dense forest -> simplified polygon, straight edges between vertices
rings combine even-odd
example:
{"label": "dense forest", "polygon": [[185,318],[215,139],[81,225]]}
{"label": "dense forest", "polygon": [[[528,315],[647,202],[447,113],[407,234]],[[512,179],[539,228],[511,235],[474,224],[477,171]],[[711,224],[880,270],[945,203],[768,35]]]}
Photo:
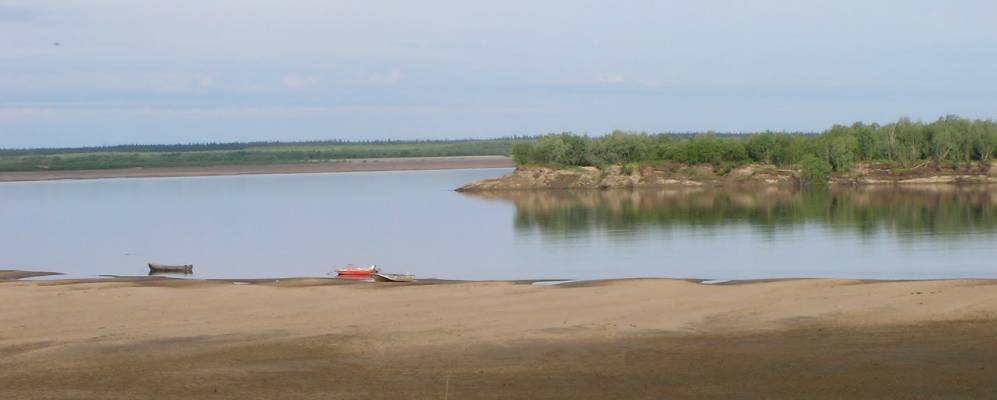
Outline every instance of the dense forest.
{"label": "dense forest", "polygon": [[801,165],[804,174],[813,174],[816,181],[834,171],[847,171],[857,162],[886,162],[908,167],[927,162],[951,163],[956,166],[975,161],[990,161],[997,150],[997,123],[991,120],[971,120],[951,115],[929,123],[917,122],[906,119],[884,125],[856,123],[849,126],[837,125],[819,134],[762,132],[740,135],[719,135],[708,133],[691,135],[653,134],[616,131],[603,137],[589,137],[566,133],[545,136],[536,141],[515,144],[512,152],[515,160],[520,165],[596,166],[618,164],[672,162],[691,164],[711,164],[723,171],[750,162],[780,165]]}

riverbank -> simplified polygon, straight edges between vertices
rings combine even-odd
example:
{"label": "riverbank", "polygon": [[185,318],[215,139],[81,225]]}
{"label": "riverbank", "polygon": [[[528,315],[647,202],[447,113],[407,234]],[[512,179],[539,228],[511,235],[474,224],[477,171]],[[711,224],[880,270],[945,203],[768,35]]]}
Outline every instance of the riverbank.
{"label": "riverbank", "polygon": [[906,397],[987,397],[996,383],[997,347],[992,338],[997,324],[997,282],[986,280],[913,281],[899,282],[813,279],[705,285],[690,281],[655,279],[584,282],[553,286],[537,286],[507,282],[473,282],[438,284],[342,284],[330,279],[260,280],[238,285],[223,281],[149,279],[129,281],[1,281],[0,331],[0,397],[5,398],[458,398],[779,398]]}
{"label": "riverbank", "polygon": [[[545,189],[629,189],[738,186],[791,186],[799,184],[800,170],[793,168],[780,168],[773,165],[750,164],[722,171],[710,165],[690,165],[667,163],[658,165],[609,166],[604,168],[590,167],[571,167],[519,166],[511,173],[499,178],[488,179],[469,183],[456,190],[464,192]],[[908,168],[894,166],[870,164],[858,164],[848,173],[838,173],[831,176],[828,183],[832,185],[937,184],[960,184],[997,183],[997,161],[988,164],[978,163],[959,167],[923,164]]]}
{"label": "riverbank", "polygon": [[512,160],[505,156],[457,156],[451,157],[376,158],[364,159],[347,159],[330,162],[322,162],[290,164],[242,165],[226,165],[191,167],[140,168],[93,170],[41,171],[17,172],[0,172],[0,182],[123,178],[216,176],[260,174],[290,174],[371,171],[427,170],[452,169],[497,168],[510,168],[514,166]]}

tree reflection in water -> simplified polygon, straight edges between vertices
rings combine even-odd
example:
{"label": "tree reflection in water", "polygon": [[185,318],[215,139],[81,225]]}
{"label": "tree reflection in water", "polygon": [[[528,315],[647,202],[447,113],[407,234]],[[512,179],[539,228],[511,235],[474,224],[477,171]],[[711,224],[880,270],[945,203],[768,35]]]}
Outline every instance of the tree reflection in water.
{"label": "tree reflection in water", "polygon": [[894,233],[951,236],[967,233],[997,233],[997,187],[990,185],[920,185],[910,186],[833,187],[829,189],[803,190],[788,188],[738,189],[700,189],[580,191],[554,190],[527,190],[469,193],[470,196],[513,203],[517,210],[514,223],[517,230],[534,230],[549,236],[582,234],[599,230],[611,231],[616,235],[675,227],[709,230],[729,225],[745,224],[762,231],[774,231],[806,224],[822,224],[834,230],[850,230],[865,236],[884,231]]}

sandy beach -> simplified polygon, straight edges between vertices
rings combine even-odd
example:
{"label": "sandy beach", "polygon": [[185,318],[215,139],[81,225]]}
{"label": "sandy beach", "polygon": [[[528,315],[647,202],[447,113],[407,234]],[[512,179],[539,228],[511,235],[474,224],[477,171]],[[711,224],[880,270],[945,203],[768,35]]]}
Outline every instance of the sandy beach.
{"label": "sandy beach", "polygon": [[966,280],[889,282],[819,279],[791,280],[714,285],[663,279],[603,281],[544,286],[512,282],[467,282],[408,284],[345,283],[330,279],[289,279],[240,282],[166,279],[22,281],[6,279],[0,287],[0,399],[75,398],[346,398],[480,399],[485,398],[987,398],[997,386],[997,281]]}
{"label": "sandy beach", "polygon": [[0,172],[0,182],[58,180],[155,177],[217,176],[226,175],[323,173],[334,172],[417,170],[488,168],[512,168],[514,165],[510,157],[503,156],[459,156],[453,157],[374,158],[370,159],[346,159],[333,162],[325,162],[293,164],[245,165],[232,165],[189,167],[113,169],[101,170],[43,171],[17,172]]}

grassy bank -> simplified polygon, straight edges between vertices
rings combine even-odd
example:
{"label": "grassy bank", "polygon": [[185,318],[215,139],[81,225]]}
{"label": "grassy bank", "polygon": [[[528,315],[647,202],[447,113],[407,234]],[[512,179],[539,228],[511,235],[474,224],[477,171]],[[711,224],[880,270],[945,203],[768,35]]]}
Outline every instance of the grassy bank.
{"label": "grassy bank", "polygon": [[504,138],[484,140],[398,141],[351,142],[333,141],[321,142],[271,143],[267,142],[171,145],[130,145],[103,147],[48,149],[0,149],[0,171],[45,171],[111,169],[143,167],[147,168],[193,166],[288,164],[295,163],[324,162],[347,159],[363,158],[509,155],[514,144],[531,141],[533,138]]}

